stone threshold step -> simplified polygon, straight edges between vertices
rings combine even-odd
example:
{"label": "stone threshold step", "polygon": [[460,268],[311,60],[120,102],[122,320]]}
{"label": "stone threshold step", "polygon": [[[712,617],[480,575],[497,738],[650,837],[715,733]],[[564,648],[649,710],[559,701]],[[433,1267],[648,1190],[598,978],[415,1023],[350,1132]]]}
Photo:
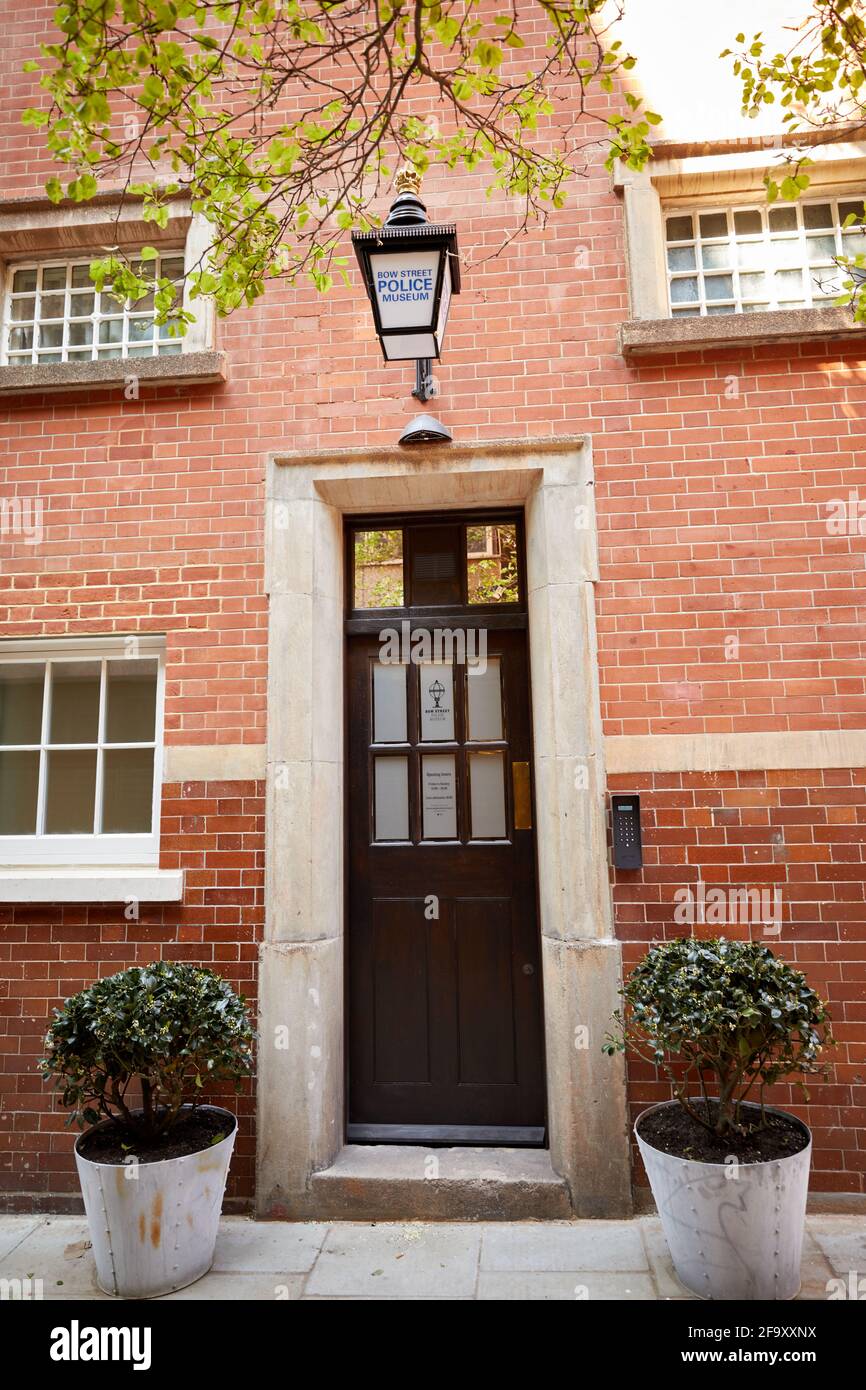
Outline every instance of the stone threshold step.
{"label": "stone threshold step", "polygon": [[574,1216],[566,1181],[553,1171],[548,1150],[519,1148],[473,1147],[426,1148],[418,1145],[349,1145],[342,1149],[331,1166],[312,1175],[310,1183],[311,1196],[319,1218],[351,1220],[537,1220],[566,1219]]}

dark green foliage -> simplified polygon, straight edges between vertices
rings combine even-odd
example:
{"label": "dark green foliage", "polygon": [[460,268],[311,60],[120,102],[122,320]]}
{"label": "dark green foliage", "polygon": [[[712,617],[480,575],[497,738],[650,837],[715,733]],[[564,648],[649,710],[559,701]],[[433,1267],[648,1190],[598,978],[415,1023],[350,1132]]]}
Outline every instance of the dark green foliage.
{"label": "dark green foliage", "polygon": [[83,1126],[107,1118],[126,1124],[141,1140],[152,1140],[172,1129],[183,1105],[200,1103],[206,1084],[230,1081],[237,1087],[252,1070],[252,1030],[245,1003],[216,972],[190,965],[163,961],[144,967],[134,967],[99,981],[69,999],[55,1014],[46,1038],[47,1054],[39,1067],[45,1079],[52,1079],[70,1118]]}
{"label": "dark green foliage", "polygon": [[[610,1054],[630,1047],[663,1070],[685,1110],[720,1136],[742,1129],[740,1106],[756,1084],[762,1098],[763,1087],[793,1074],[812,1074],[821,1070],[818,1061],[822,1046],[831,1043],[828,1008],[799,972],[762,944],[714,939],[681,938],[654,946],[629,976],[621,993],[626,1006],[614,1015],[618,1032],[607,1037],[603,1050]],[[690,1097],[699,1084],[705,1102],[716,1101],[718,1106],[694,1108]]]}

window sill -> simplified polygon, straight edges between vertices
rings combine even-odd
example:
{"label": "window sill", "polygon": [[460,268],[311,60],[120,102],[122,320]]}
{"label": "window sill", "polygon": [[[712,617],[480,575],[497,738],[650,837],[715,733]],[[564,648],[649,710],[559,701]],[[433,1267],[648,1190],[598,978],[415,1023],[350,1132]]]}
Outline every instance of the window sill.
{"label": "window sill", "polygon": [[85,362],[15,365],[0,366],[0,397],[39,393],[97,389],[104,386],[124,387],[130,378],[156,385],[192,385],[222,382],[226,380],[226,354],[218,351],[195,351],[176,355],[150,358],[127,358]]}
{"label": "window sill", "polygon": [[183,896],[183,871],[148,868],[71,868],[46,866],[38,868],[26,867],[0,869],[0,903],[85,903],[180,902]]}
{"label": "window sill", "polygon": [[673,319],[635,319],[621,325],[618,340],[619,350],[626,358],[652,356],[679,350],[749,346],[849,337],[863,334],[863,325],[854,323],[848,307],[823,307],[818,308]]}

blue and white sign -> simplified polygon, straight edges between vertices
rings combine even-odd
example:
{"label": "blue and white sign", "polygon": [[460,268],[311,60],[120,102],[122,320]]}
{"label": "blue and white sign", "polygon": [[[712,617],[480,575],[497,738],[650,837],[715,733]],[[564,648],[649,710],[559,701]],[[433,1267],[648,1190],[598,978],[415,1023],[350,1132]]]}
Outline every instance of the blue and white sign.
{"label": "blue and white sign", "polygon": [[371,255],[371,268],[382,330],[398,328],[424,330],[432,330],[436,288],[441,249],[435,248],[409,252]]}

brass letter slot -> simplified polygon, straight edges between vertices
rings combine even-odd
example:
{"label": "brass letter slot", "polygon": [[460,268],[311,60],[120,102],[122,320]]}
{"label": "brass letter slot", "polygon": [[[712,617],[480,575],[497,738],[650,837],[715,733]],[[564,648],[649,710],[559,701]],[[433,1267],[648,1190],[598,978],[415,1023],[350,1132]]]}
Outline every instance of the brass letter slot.
{"label": "brass letter slot", "polygon": [[530,766],[528,762],[513,761],[512,766],[513,800],[514,804],[514,830],[528,830],[532,829]]}

